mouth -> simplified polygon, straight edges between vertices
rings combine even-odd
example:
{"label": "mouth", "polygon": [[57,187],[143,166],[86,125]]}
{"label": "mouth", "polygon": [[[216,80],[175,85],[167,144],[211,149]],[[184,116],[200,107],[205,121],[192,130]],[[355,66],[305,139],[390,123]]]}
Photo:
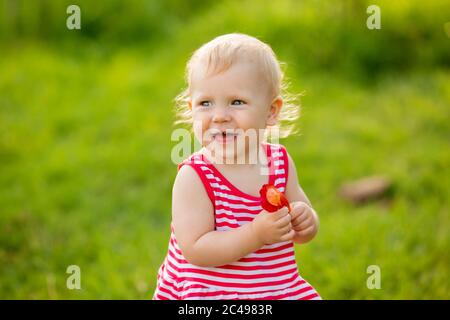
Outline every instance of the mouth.
{"label": "mouth", "polygon": [[239,134],[229,130],[224,130],[226,131],[220,131],[214,132],[211,136],[212,140],[217,142],[220,143],[224,144],[233,142],[237,140],[238,135]]}

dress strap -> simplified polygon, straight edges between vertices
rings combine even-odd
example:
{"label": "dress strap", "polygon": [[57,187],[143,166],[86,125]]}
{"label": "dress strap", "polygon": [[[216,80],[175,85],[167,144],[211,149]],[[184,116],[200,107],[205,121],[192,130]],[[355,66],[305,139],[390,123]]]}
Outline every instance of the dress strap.
{"label": "dress strap", "polygon": [[273,176],[272,180],[274,185],[281,192],[285,193],[286,189],[288,176],[289,162],[286,149],[283,145],[279,144],[271,144],[267,143],[267,153],[269,156],[269,168],[270,172]]}

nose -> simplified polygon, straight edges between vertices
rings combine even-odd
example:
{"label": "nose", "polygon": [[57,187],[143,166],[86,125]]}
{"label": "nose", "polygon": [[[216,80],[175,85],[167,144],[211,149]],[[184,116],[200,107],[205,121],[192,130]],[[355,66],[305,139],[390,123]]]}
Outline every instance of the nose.
{"label": "nose", "polygon": [[229,112],[227,107],[222,105],[218,105],[216,106],[215,107],[213,113],[212,121],[218,123],[230,121],[231,117],[230,118]]}

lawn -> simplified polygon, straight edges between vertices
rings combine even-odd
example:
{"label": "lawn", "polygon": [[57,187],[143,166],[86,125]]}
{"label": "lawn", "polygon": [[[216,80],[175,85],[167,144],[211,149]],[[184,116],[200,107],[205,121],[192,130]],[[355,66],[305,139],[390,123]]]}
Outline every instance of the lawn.
{"label": "lawn", "polygon": [[[191,19],[187,27],[178,25],[172,38],[153,44],[113,46],[90,39],[49,43],[31,38],[1,45],[0,74],[0,299],[149,299],[155,287],[156,273],[166,253],[170,231],[171,187],[176,174],[176,164],[169,159],[176,142],[170,139],[174,128],[173,98],[183,87],[184,62],[195,47],[215,35],[236,30],[227,24],[237,9],[231,6],[227,16],[202,33],[199,29],[224,7],[225,3],[202,13],[205,20]],[[450,159],[450,74],[447,67],[427,58],[430,51],[422,50],[414,67],[408,65],[370,73],[371,68],[379,69],[370,55],[366,65],[343,59],[330,73],[324,56],[322,65],[304,68],[301,54],[279,40],[274,40],[276,49],[281,47],[280,58],[286,62],[292,92],[302,92],[302,116],[298,122],[299,134],[282,140],[296,163],[300,182],[321,218],[320,234],[311,243],[296,247],[301,274],[327,299],[450,299],[449,171]],[[384,199],[356,206],[340,198],[338,192],[342,183],[370,175],[384,175],[392,181],[393,187]],[[275,34],[260,22],[247,20],[237,30],[275,39]],[[81,290],[69,290],[66,286],[68,265],[78,265],[81,270]],[[381,289],[370,290],[367,286],[367,267],[378,265],[381,271]],[[288,13],[282,9],[273,13],[281,31],[288,27]],[[287,22],[281,23],[284,14]]]}

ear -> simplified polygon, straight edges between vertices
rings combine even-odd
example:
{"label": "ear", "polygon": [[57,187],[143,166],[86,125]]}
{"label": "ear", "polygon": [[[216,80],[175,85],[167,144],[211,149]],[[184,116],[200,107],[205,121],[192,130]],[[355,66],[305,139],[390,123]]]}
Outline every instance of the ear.
{"label": "ear", "polygon": [[283,105],[283,101],[281,96],[277,96],[272,102],[270,106],[268,117],[266,122],[267,126],[272,126],[276,125],[278,117],[279,114]]}
{"label": "ear", "polygon": [[192,102],[193,101],[189,100],[187,102],[189,110],[193,111],[192,110]]}

